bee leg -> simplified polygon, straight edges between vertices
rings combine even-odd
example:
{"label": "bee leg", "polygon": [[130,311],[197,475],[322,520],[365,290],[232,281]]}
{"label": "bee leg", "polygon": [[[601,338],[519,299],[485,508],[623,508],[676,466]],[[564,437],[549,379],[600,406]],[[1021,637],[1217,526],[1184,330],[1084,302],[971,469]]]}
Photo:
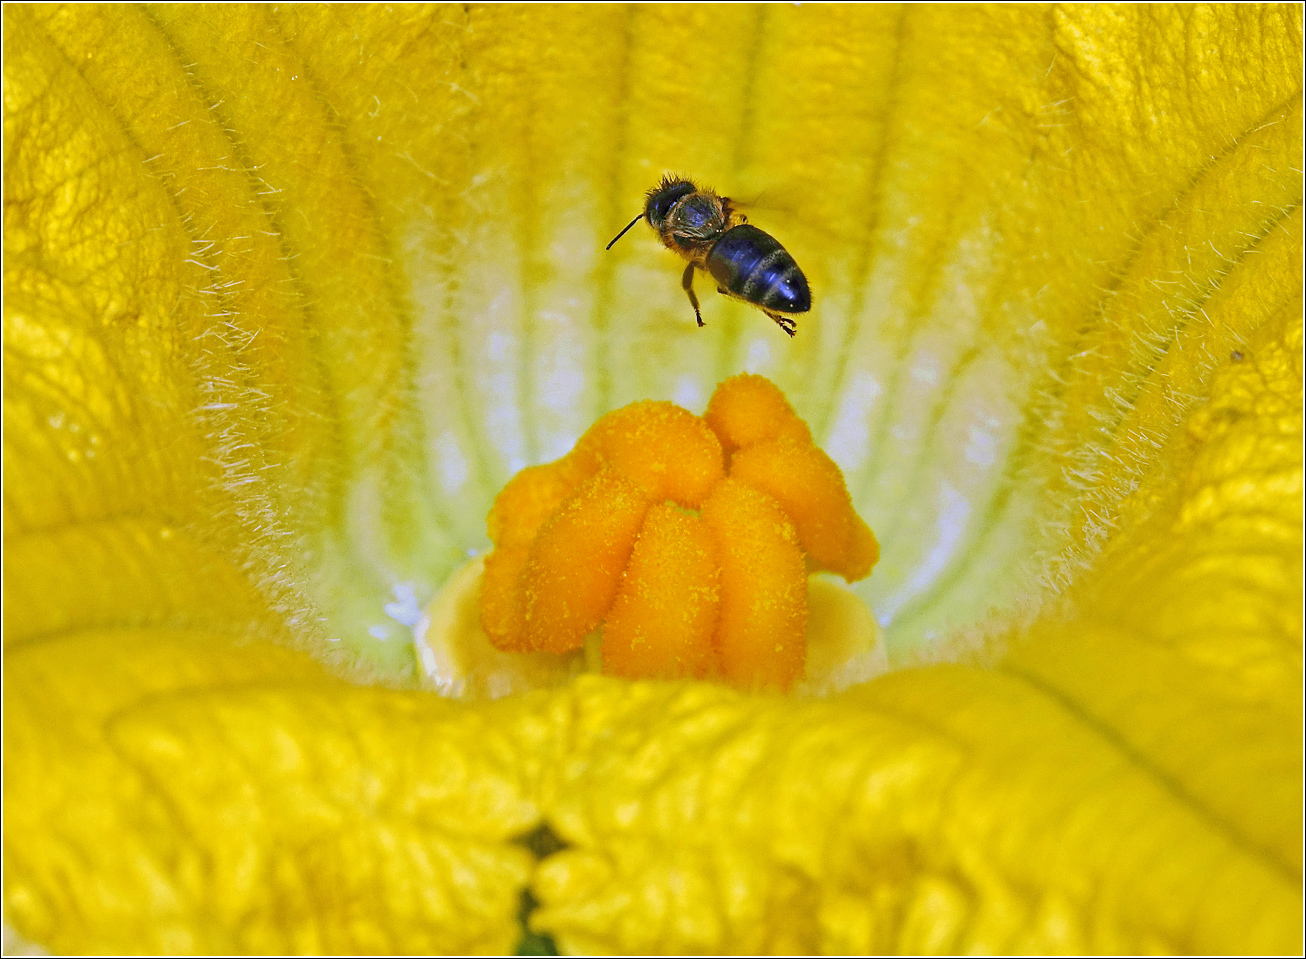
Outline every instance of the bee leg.
{"label": "bee leg", "polygon": [[686,292],[693,307],[695,312],[698,327],[704,327],[705,324],[702,318],[698,299],[693,289],[693,277],[695,265],[691,262],[687,267],[682,278],[682,287]]}
{"label": "bee leg", "polygon": [[796,335],[796,323],[793,319],[779,315],[770,311],[764,311],[772,320],[778,324],[785,333],[792,338]]}

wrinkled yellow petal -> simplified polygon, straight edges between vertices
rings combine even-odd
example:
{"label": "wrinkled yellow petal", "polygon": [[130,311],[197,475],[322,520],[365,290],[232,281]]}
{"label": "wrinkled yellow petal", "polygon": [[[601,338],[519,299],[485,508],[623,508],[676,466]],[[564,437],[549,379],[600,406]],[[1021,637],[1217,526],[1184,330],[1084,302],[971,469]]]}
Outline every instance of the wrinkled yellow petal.
{"label": "wrinkled yellow petal", "polygon": [[[373,8],[5,7],[5,920],[53,951],[506,951],[517,939],[518,892],[529,884],[541,905],[529,921],[568,951],[1301,951],[1301,8],[1285,6]],[[601,413],[642,398],[702,408],[714,383],[745,369],[773,377],[844,472],[884,551],[863,595],[883,617],[895,672],[827,701],[783,701],[710,686],[583,678],[552,692],[458,705],[401,687],[416,671],[403,597],[422,601],[479,546],[493,495],[521,467],[559,457]],[[719,299],[702,332],[689,323],[676,269],[650,236],[602,252],[658,175],[680,168],[760,207],[752,219],[782,238],[812,281],[815,309],[792,344],[754,311]],[[514,838],[544,822],[568,845],[538,864]]]}
{"label": "wrinkled yellow petal", "polygon": [[546,905],[534,921],[573,951],[698,950],[864,952],[1190,951],[1281,947],[1295,935],[1297,890],[1269,864],[1247,852],[1114,743],[1046,693],[1003,674],[954,667],[888,676],[837,702],[798,706],[641,684],[618,697],[597,685],[579,688],[578,750],[589,759],[556,787],[560,798],[550,817],[577,847],[544,861],[536,886]]}
{"label": "wrinkled yellow petal", "polygon": [[[83,950],[300,952],[435,950],[501,951],[511,946],[518,887],[528,878],[530,857],[504,840],[532,823],[536,813],[517,787],[487,769],[502,733],[467,727],[451,736],[439,730],[450,706],[432,696],[404,699],[334,683],[308,659],[271,647],[248,647],[211,633],[96,633],[21,647],[6,656],[6,836],[8,916],[29,936],[60,949],[78,942]],[[478,739],[473,757],[460,734]]]}

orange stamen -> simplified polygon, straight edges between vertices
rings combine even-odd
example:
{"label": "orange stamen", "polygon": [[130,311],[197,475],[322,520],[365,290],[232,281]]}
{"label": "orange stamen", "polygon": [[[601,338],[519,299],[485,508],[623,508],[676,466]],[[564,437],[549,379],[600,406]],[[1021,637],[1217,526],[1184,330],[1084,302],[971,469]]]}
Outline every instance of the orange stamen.
{"label": "orange stamen", "polygon": [[774,499],[736,480],[728,479],[719,484],[703,507],[702,519],[712,533],[721,567],[721,612],[716,635],[723,676],[728,682],[746,689],[773,688],[787,690],[802,673],[805,653],[806,601],[806,570],[794,526]]}
{"label": "orange stamen", "polygon": [[525,641],[527,649],[559,653],[582,647],[587,634],[598,627],[613,603],[620,580],[652,500],[646,491],[608,467],[581,485],[572,497],[541,527],[532,546],[522,579],[525,602]]}
{"label": "orange stamen", "polygon": [[851,581],[867,575],[879,552],[873,534],[855,513],[839,468],[812,443],[810,432],[775,385],[759,376],[743,375],[720,384],[701,419],[667,402],[639,402],[601,417],[563,460],[522,471],[497,497],[487,523],[495,548],[485,562],[480,598],[482,627],[498,650],[561,653],[580,648],[589,634],[602,625],[601,656],[604,671],[629,678],[721,678],[744,689],[789,689],[803,675],[808,567],[830,569]]}
{"label": "orange stamen", "polygon": [[717,658],[713,640],[718,620],[720,569],[711,533],[703,520],[666,503],[650,509],[615,601],[603,625],[601,652],[603,672],[627,678],[703,678],[717,673]]}
{"label": "orange stamen", "polygon": [[840,574],[849,582],[864,578],[878,559],[878,545],[871,531],[854,511],[841,471],[827,455],[811,443],[782,438],[761,442],[737,451],[732,458],[730,475],[773,498],[794,523],[803,549],[815,566]]}
{"label": "orange stamen", "polygon": [[573,453],[555,462],[525,469],[516,475],[498,494],[487,520],[488,533],[497,547],[529,545],[543,524],[571,495],[580,484],[599,470],[598,458]]}
{"label": "orange stamen", "polygon": [[531,651],[525,640],[525,600],[522,590],[522,581],[529,556],[529,546],[499,546],[486,557],[481,580],[480,606],[482,627],[491,643],[500,650],[512,652]]}
{"label": "orange stamen", "polygon": [[595,451],[604,463],[661,499],[671,499],[686,507],[696,508],[724,474],[722,451],[718,439],[700,418],[671,403],[642,401],[612,412],[601,418],[580,441],[578,449]]}
{"label": "orange stamen", "polygon": [[718,437],[725,452],[731,455],[736,449],[771,439],[784,437],[811,444],[812,439],[807,425],[794,411],[778,387],[763,377],[752,374],[742,374],[720,383],[709,402],[703,419]]}

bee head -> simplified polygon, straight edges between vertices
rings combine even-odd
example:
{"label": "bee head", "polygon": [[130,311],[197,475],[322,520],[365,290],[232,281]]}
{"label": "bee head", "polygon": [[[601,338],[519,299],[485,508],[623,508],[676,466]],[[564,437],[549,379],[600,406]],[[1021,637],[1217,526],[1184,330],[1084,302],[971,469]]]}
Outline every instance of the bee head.
{"label": "bee head", "polygon": [[649,191],[647,195],[645,215],[653,227],[660,230],[672,208],[680,199],[697,191],[697,187],[690,181],[669,175],[664,177],[658,186]]}

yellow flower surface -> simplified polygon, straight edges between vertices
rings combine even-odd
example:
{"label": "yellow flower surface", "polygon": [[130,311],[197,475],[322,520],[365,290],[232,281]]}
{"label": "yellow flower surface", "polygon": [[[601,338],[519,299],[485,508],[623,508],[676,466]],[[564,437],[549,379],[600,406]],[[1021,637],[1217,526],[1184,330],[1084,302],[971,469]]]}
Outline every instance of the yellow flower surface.
{"label": "yellow flower surface", "polygon": [[[58,952],[504,952],[531,930],[566,952],[1300,952],[1302,945],[1302,15],[1300,6],[184,7],[4,7],[4,919],[21,940]],[[478,550],[493,497],[522,468],[559,459],[602,414],[645,399],[703,412],[714,384],[743,371],[774,380],[836,464],[883,550],[874,575],[852,587],[883,624],[892,672],[824,699],[748,694],[713,684],[581,676],[554,689],[456,701],[425,687],[412,636],[422,606]],[[603,251],[661,175],[686,171],[737,199],[800,263],[814,294],[793,341],[748,305],[704,296],[704,330],[688,317],[677,260],[643,230]]]}

